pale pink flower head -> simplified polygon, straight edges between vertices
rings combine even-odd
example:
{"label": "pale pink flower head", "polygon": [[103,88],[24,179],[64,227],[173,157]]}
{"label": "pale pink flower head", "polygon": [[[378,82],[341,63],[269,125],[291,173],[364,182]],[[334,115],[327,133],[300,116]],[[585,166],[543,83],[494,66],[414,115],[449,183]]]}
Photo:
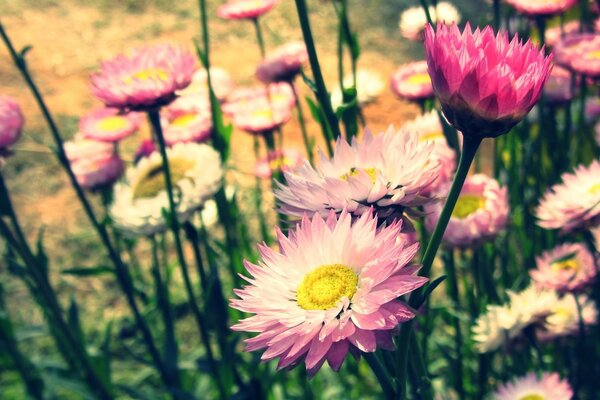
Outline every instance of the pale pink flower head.
{"label": "pale pink flower head", "polygon": [[[506,226],[509,210],[507,191],[505,187],[501,187],[497,181],[482,174],[477,174],[467,177],[460,194],[444,235],[443,240],[446,244],[452,247],[463,247],[475,245],[483,241],[490,240],[497,236]],[[443,207],[443,203],[435,203],[425,206],[427,228],[431,233],[436,225]],[[441,197],[447,196],[450,185],[436,194]]]}
{"label": "pale pink flower head", "polygon": [[287,108],[292,109],[296,103],[296,99],[292,88],[289,83],[282,82],[269,84],[266,88],[264,85],[251,87],[243,87],[236,89],[228,96],[227,100],[222,107],[223,112],[231,116],[240,110],[243,111],[261,102],[267,102],[274,108]]}
{"label": "pale pink flower head", "polygon": [[[545,44],[553,48],[563,37],[579,32],[580,26],[580,22],[577,20],[573,20],[566,23],[562,26],[559,25],[554,27],[548,28],[545,33]],[[556,57],[555,60],[556,63]]]}
{"label": "pale pink flower head", "polygon": [[430,141],[434,143],[432,158],[436,159],[440,163],[440,168],[437,179],[432,183],[428,189],[429,194],[435,192],[446,185],[452,180],[456,166],[456,153],[448,144],[443,131],[443,127],[439,117],[437,111],[433,111],[419,116],[415,119],[404,124],[400,129],[408,132],[416,132],[420,141]]}
{"label": "pale pink flower head", "polygon": [[261,81],[265,83],[284,81],[290,82],[301,70],[303,66],[308,60],[308,54],[304,42],[290,42],[278,48],[266,56],[260,63],[256,71],[256,77]]}
{"label": "pale pink flower head", "polygon": [[17,142],[21,135],[22,128],[24,124],[24,118],[19,104],[10,97],[6,96],[0,95],[0,151],[9,147]]}
{"label": "pale pink flower head", "polygon": [[280,127],[291,119],[291,107],[276,107],[268,101],[259,101],[245,108],[238,108],[233,115],[233,125],[251,134],[263,134],[274,130]]}
{"label": "pale pink flower head", "polygon": [[391,125],[386,132],[374,136],[366,129],[360,144],[355,137],[350,143],[341,138],[337,141],[333,157],[329,158],[320,152],[320,160],[315,167],[306,161],[303,165],[294,172],[285,172],[286,183],[275,190],[275,195],[280,203],[280,211],[285,214],[300,217],[307,213],[317,212],[326,217],[331,209],[340,213],[344,208],[354,216],[358,216],[374,207],[379,217],[392,219],[411,212],[411,207],[415,207],[434,201],[433,197],[428,194],[428,188],[435,180],[439,172],[439,163],[431,157],[434,143],[419,141],[416,133],[396,131]]}
{"label": "pale pink flower head", "polygon": [[67,157],[70,162],[92,158],[96,156],[107,156],[112,154],[115,150],[114,144],[109,142],[103,142],[86,138],[80,132],[73,137],[73,139],[64,143],[64,149]]}
{"label": "pale pink flower head", "polygon": [[287,148],[282,151],[278,151],[278,150],[270,152],[266,157],[258,161],[255,167],[254,173],[257,176],[264,179],[270,179],[274,171],[294,171],[302,165],[304,159],[299,151],[291,148]]}
{"label": "pale pink flower head", "polygon": [[433,97],[434,95],[431,79],[429,75],[426,61],[420,61],[402,65],[393,73],[391,80],[391,89],[399,98],[411,101],[421,101]]}
{"label": "pale pink flower head", "polygon": [[550,289],[562,292],[578,292],[590,285],[596,276],[597,272],[593,256],[583,244],[563,244],[551,250],[543,253],[536,260],[537,268],[529,271],[531,278],[536,285],[542,288]]}
{"label": "pale pink flower head", "polygon": [[506,2],[512,6],[518,11],[529,16],[545,16],[563,13],[577,4],[579,0],[506,0]]}
{"label": "pale pink flower head", "polygon": [[542,373],[539,377],[534,373],[530,373],[522,377],[517,379],[512,382],[504,384],[498,388],[494,394],[494,400],[518,400],[529,399],[558,400],[569,400],[573,397],[573,392],[569,384],[566,380],[562,380],[557,373]]}
{"label": "pale pink flower head", "polygon": [[271,10],[278,2],[278,0],[231,0],[217,8],[217,15],[222,18],[231,20],[248,19],[255,19]]}
{"label": "pale pink flower head", "polygon": [[190,53],[181,47],[167,44],[161,44],[134,49],[129,54],[121,54],[102,63],[98,72],[91,76],[93,94],[108,106],[123,109],[143,111],[165,105],[175,99],[177,91],[187,87],[191,81],[195,68],[195,57]]}
{"label": "pale pink flower head", "polygon": [[495,35],[491,26],[473,31],[468,23],[462,33],[456,25],[448,26],[441,24],[435,29],[428,24],[425,34],[425,42],[429,71],[434,89],[441,103],[445,116],[451,124],[465,135],[479,137],[495,137],[505,133],[525,117],[539,99],[552,67],[552,56],[545,56],[544,50],[539,50],[530,42],[523,44],[516,35],[510,42],[506,32]]}
{"label": "pale pink flower head", "polygon": [[598,313],[595,303],[584,294],[579,294],[576,300],[573,294],[566,294],[552,305],[548,313],[540,325],[536,327],[535,333],[537,339],[543,342],[548,342],[560,338],[578,335],[580,331],[578,301],[581,308],[581,315],[585,329],[597,323]]}
{"label": "pale pink flower head", "polygon": [[79,128],[82,135],[86,138],[98,141],[114,143],[132,135],[138,131],[142,120],[140,114],[136,113],[122,113],[119,109],[113,108],[101,108],[93,111],[81,118],[79,122]]}
{"label": "pale pink flower head", "polygon": [[599,32],[594,34],[588,34],[593,36],[584,42],[577,48],[575,56],[570,59],[570,68],[576,73],[595,79],[600,78],[600,36]]}
{"label": "pale pink flower head", "polygon": [[245,265],[252,278],[246,278],[248,285],[233,292],[240,298],[231,300],[231,307],[253,315],[238,322],[232,329],[259,333],[256,337],[245,340],[247,351],[266,349],[261,358],[265,362],[279,357],[278,369],[292,367],[304,362],[309,376],[314,375],[326,360],[334,371],[339,370],[348,352],[357,355],[374,352],[379,348],[390,350],[394,348],[392,338],[397,332],[398,325],[413,318],[415,311],[397,299],[423,285],[428,279],[415,275],[418,267],[410,264],[418,250],[418,244],[406,247],[404,241],[397,239],[401,229],[401,221],[395,222],[381,229],[377,228],[377,219],[370,210],[353,223],[351,214],[343,211],[339,217],[331,210],[325,219],[317,213],[311,219],[307,216],[286,236],[278,230],[279,252],[263,244],[259,246],[261,258],[257,265],[246,260]]}
{"label": "pale pink flower head", "polygon": [[185,143],[193,142],[198,143],[206,141],[210,136],[212,132],[212,121],[211,112],[208,104],[203,96],[191,95],[190,96],[180,97],[161,111],[161,123],[166,144],[170,146],[180,142]]}
{"label": "pale pink flower head", "polygon": [[[227,97],[235,88],[235,84],[229,73],[224,69],[217,67],[210,67],[211,80],[211,84],[215,95],[219,101],[224,101]],[[200,68],[193,73],[191,84],[182,90],[177,92],[178,95],[183,97],[185,96],[196,95],[205,97],[205,101],[209,101],[208,75],[205,68]]]}
{"label": "pale pink flower head", "polygon": [[571,81],[572,77],[571,73],[567,70],[561,67],[555,66],[552,71],[550,76],[544,88],[544,92],[547,102],[555,104],[561,104],[570,102],[574,96],[574,92]]}
{"label": "pale pink flower head", "polygon": [[71,167],[79,185],[84,189],[93,190],[112,185],[115,182],[121,177],[124,171],[124,163],[116,153],[110,154],[99,154],[89,158],[81,159],[71,163]]}
{"label": "pale pink flower head", "polygon": [[582,50],[588,42],[595,40],[596,35],[592,33],[572,33],[561,38],[556,45],[554,49],[555,61],[556,64],[567,69],[572,70],[572,64],[573,60],[580,56]]}
{"label": "pale pink flower head", "polygon": [[600,221],[600,161],[594,160],[589,166],[579,165],[573,173],[563,173],[562,182],[553,186],[546,192],[536,210],[536,215],[538,219],[538,225],[547,229],[559,229],[564,232],[569,232],[594,226]]}

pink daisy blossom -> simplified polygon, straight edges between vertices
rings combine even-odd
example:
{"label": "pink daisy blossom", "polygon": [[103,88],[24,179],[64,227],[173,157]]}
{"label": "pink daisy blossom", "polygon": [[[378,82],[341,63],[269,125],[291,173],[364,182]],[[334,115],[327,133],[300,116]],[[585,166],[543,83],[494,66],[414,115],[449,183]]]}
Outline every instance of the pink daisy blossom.
{"label": "pink daisy blossom", "polygon": [[580,244],[563,244],[549,251],[545,252],[536,259],[537,268],[529,271],[531,277],[535,284],[542,288],[551,289],[561,292],[573,292],[580,291],[591,284],[597,273],[597,271],[593,257],[586,247]]}
{"label": "pink daisy blossom", "polygon": [[102,63],[98,72],[91,76],[93,94],[110,107],[133,110],[146,110],[166,105],[175,99],[177,91],[186,87],[190,84],[195,68],[195,57],[182,48],[166,44],[160,44],[134,49],[128,54],[121,54]]}
{"label": "pink daisy blossom", "polygon": [[562,38],[575,33],[579,32],[580,26],[580,22],[577,20],[573,20],[564,24],[564,26],[560,26],[560,25],[547,29],[545,33],[545,44],[553,48]]}
{"label": "pink daisy blossom", "polygon": [[553,304],[550,308],[550,312],[545,317],[541,325],[536,328],[536,337],[541,341],[546,342],[565,337],[578,335],[580,327],[579,322],[579,312],[577,304],[578,301],[581,307],[581,314],[585,329],[597,323],[598,313],[594,302],[589,299],[584,295],[579,295],[578,300],[571,294],[567,294]]}
{"label": "pink daisy blossom", "polygon": [[[210,67],[211,77],[211,84],[216,97],[220,101],[224,101],[227,97],[235,88],[235,84],[229,73],[225,70],[217,67]],[[186,88],[176,93],[180,96],[197,95],[205,97],[207,102],[209,101],[209,97],[208,78],[206,70],[207,69],[201,68],[194,72],[191,83]]]}
{"label": "pink daisy blossom", "polygon": [[590,38],[581,44],[576,50],[577,55],[570,60],[570,66],[573,71],[579,74],[595,79],[600,78],[600,34],[596,33]]}
{"label": "pink daisy blossom", "polygon": [[411,101],[425,100],[434,96],[432,84],[427,68],[427,64],[424,60],[402,65],[393,73],[391,80],[391,89],[399,98]]}
{"label": "pink daisy blossom", "polygon": [[119,109],[113,108],[102,108],[91,112],[80,119],[79,124],[79,128],[82,135],[89,139],[105,142],[109,142],[114,143],[132,135],[138,131],[142,119],[138,113],[121,113]]}
{"label": "pink daisy blossom", "polygon": [[124,171],[124,163],[116,153],[110,154],[99,154],[90,158],[80,159],[72,163],[71,167],[79,185],[85,189],[92,190],[111,185],[120,178]]}
{"label": "pink daisy blossom", "polygon": [[308,61],[308,56],[305,44],[302,42],[290,42],[278,48],[266,56],[259,65],[256,71],[256,76],[261,82],[269,83],[283,81],[290,82],[299,73],[303,66]]}
{"label": "pink daisy blossom", "polygon": [[539,16],[552,15],[562,13],[568,10],[577,4],[579,0],[506,0],[506,2],[512,6],[518,11],[529,16]]}
{"label": "pink daisy blossom", "polygon": [[252,278],[245,278],[250,284],[233,292],[240,298],[231,300],[231,307],[253,315],[238,322],[231,329],[259,333],[256,337],[245,340],[247,351],[266,349],[260,358],[264,361],[279,358],[278,369],[292,367],[304,362],[309,376],[313,376],[326,360],[334,371],[339,370],[348,352],[358,356],[361,352],[370,353],[380,348],[391,350],[395,347],[391,338],[397,333],[398,325],[413,318],[414,311],[397,299],[424,285],[429,279],[415,275],[419,266],[409,265],[419,249],[418,243],[406,248],[403,241],[397,239],[402,223],[398,221],[377,230],[377,219],[371,209],[353,223],[351,215],[344,210],[338,218],[332,210],[325,219],[316,213],[311,220],[307,216],[286,236],[278,229],[279,252],[264,244],[259,246],[261,259],[257,265],[245,260],[245,265]]}
{"label": "pink daisy blossom", "polygon": [[558,400],[569,400],[573,397],[573,392],[569,384],[566,380],[562,380],[557,373],[544,373],[539,377],[534,373],[529,373],[523,377],[519,378],[512,382],[500,386],[496,391],[493,398],[496,400],[518,400],[529,399]]}
{"label": "pink daisy blossom", "polygon": [[271,152],[264,158],[258,161],[255,167],[254,173],[257,176],[264,179],[270,179],[272,175],[273,171],[293,171],[302,165],[304,159],[299,151],[295,149],[283,149],[283,152],[275,151]]}
{"label": "pink daisy blossom", "polygon": [[596,35],[592,33],[574,33],[567,35],[559,40],[554,49],[555,63],[560,66],[570,70],[572,69],[572,61],[578,57],[586,43],[595,40]]}
{"label": "pink daisy blossom", "polygon": [[64,149],[67,157],[70,162],[92,158],[96,156],[102,156],[104,157],[112,154],[115,150],[114,144],[109,142],[103,142],[86,138],[80,132],[73,137],[73,139],[64,143]]}
{"label": "pink daisy blossom", "polygon": [[456,153],[448,144],[443,132],[443,127],[436,111],[432,111],[420,116],[415,119],[404,124],[400,129],[404,131],[417,133],[420,141],[432,141],[434,144],[432,156],[439,161],[441,166],[437,178],[428,189],[431,193],[435,192],[452,180],[456,166]]}
{"label": "pink daisy blossom", "polygon": [[[443,237],[443,241],[450,246],[457,247],[471,246],[483,241],[493,239],[506,226],[509,210],[507,192],[506,188],[501,187],[497,181],[482,174],[476,174],[467,177]],[[434,203],[425,206],[427,228],[431,233],[436,225],[443,207],[443,203]],[[444,189],[435,194],[439,196],[446,196],[451,186],[448,184]]]}
{"label": "pink daisy blossom", "polygon": [[280,184],[274,193],[280,203],[280,211],[285,214],[300,217],[307,213],[317,212],[326,217],[331,209],[339,213],[344,209],[355,216],[359,216],[374,206],[380,218],[401,217],[404,212],[410,212],[409,207],[414,207],[434,201],[432,197],[425,194],[439,173],[439,163],[431,157],[433,150],[433,143],[420,141],[415,133],[396,131],[391,125],[386,132],[375,136],[367,129],[360,144],[354,137],[350,144],[342,138],[338,138],[333,158],[329,159],[321,151],[319,155],[320,162],[314,167],[306,161],[294,172],[289,171],[284,173],[287,185]]}
{"label": "pink daisy blossom", "polygon": [[550,76],[544,88],[544,92],[547,102],[555,104],[561,104],[570,102],[574,96],[574,90],[571,83],[572,77],[571,73],[567,70],[561,67],[555,66],[552,71]]}
{"label": "pink daisy blossom", "polygon": [[217,8],[217,15],[222,18],[231,20],[248,19],[255,19],[269,11],[278,3],[278,0],[231,0]]}
{"label": "pink daisy blossom", "polygon": [[516,35],[511,42],[506,32],[495,35],[493,29],[489,26],[482,30],[478,28],[473,32],[468,22],[462,34],[457,26],[438,25],[436,30],[428,24],[425,34],[425,42],[429,72],[432,78],[433,87],[441,103],[445,116],[451,124],[465,135],[480,137],[495,137],[505,133],[525,117],[539,99],[552,67],[552,56],[545,57],[544,50],[539,50],[530,42],[523,44]]}
{"label": "pink daisy blossom", "polygon": [[[197,96],[188,96],[179,98],[161,111],[161,123],[166,144],[170,146],[180,142],[194,142],[199,143],[207,140],[210,136],[212,132],[212,119],[209,104]],[[193,100],[198,99],[198,101]]]}
{"label": "pink daisy blossom", "polygon": [[562,182],[553,186],[546,192],[536,210],[536,215],[538,219],[538,225],[547,229],[559,229],[564,232],[569,232],[597,224],[600,220],[600,160],[595,160],[587,167],[580,164],[573,173],[563,173]]}
{"label": "pink daisy blossom", "polygon": [[1,95],[0,98],[0,151],[9,147],[16,143],[20,139],[22,128],[24,124],[24,118],[19,104],[10,97]]}
{"label": "pink daisy blossom", "polygon": [[272,131],[280,127],[291,119],[291,108],[287,107],[276,107],[267,101],[257,101],[257,102],[245,108],[238,108],[233,115],[233,125],[251,134],[261,134]]}
{"label": "pink daisy blossom", "polygon": [[222,108],[223,112],[231,116],[239,110],[243,111],[259,102],[268,103],[274,108],[287,108],[291,109],[295,107],[296,101],[292,87],[289,83],[281,82],[268,85],[268,89],[264,86],[244,87],[234,90],[227,99]]}

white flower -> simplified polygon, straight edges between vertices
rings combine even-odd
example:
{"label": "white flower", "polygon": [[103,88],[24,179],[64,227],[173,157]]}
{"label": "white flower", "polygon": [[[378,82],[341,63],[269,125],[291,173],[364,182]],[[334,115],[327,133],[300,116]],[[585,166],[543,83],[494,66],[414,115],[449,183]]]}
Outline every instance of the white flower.
{"label": "white flower", "polygon": [[[402,36],[408,39],[418,41],[422,39],[424,28],[428,21],[425,13],[422,7],[411,7],[404,11],[400,16],[399,27]],[[457,9],[451,4],[447,2],[439,2],[436,8],[432,6],[429,7],[429,12],[434,24],[438,21],[445,22],[446,24],[450,24],[454,22],[458,23],[461,21],[461,17]]]}
{"label": "white flower", "polygon": [[[358,70],[356,78],[357,102],[361,105],[367,104],[375,100],[377,96],[381,94],[385,87],[385,82],[377,72],[366,70]],[[333,89],[331,96],[331,100],[334,110],[343,104],[343,97],[339,85]],[[353,76],[349,75],[344,77],[343,84],[344,88],[349,88],[354,85]]]}
{"label": "white flower", "polygon": [[[137,165],[129,169],[126,173],[126,180],[115,185],[114,200],[110,212],[116,226],[125,233],[132,236],[143,235],[150,235],[165,230],[166,222],[163,215],[163,210],[169,210],[168,198],[162,168],[162,158],[158,152],[154,152],[148,157],[142,158]],[[194,211],[202,207],[205,201],[209,199],[220,187],[223,175],[219,154],[208,145],[191,143],[179,143],[167,150],[179,220],[183,222],[190,218]]]}
{"label": "white flower", "polygon": [[[551,312],[545,319],[542,327],[537,330],[537,336],[542,340],[551,340],[560,337],[576,334],[579,332],[579,316],[576,299],[571,293],[563,297],[551,307]],[[585,327],[594,324],[597,322],[597,310],[593,302],[589,300],[585,295],[580,295],[579,300],[582,310],[582,315]]]}

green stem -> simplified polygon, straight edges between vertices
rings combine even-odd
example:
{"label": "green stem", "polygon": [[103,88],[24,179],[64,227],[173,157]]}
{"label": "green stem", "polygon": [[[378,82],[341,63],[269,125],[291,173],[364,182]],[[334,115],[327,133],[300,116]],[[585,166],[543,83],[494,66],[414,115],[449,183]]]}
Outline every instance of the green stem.
{"label": "green stem", "polygon": [[300,127],[303,141],[309,162],[314,166],[314,158],[313,153],[312,138],[308,134],[306,127],[303,108],[301,102],[296,86],[294,82],[290,82],[296,102],[296,106],[298,115],[298,120]]}
{"label": "green stem", "polygon": [[417,391],[424,400],[433,400],[434,397],[430,379],[426,364],[421,356],[423,350],[421,350],[415,334],[410,335],[410,341],[411,353],[415,356],[410,357],[411,363],[411,369],[413,370],[416,377]]}
{"label": "green stem", "polygon": [[395,399],[396,395],[392,385],[391,380],[385,369],[374,353],[363,353],[363,357],[370,367],[378,380],[385,395],[386,399],[391,400]]}
{"label": "green stem", "polygon": [[[452,375],[455,377],[455,388],[459,398],[464,398],[465,394],[463,380],[463,365],[462,342],[462,333],[460,324],[460,320],[456,315],[451,315],[455,335],[454,336],[454,340],[455,362],[453,367],[456,374]],[[448,277],[448,284],[447,288],[449,297],[452,301],[452,306],[456,314],[461,309],[460,302],[460,298],[457,280],[454,253],[452,249],[445,250],[444,264],[445,270]]]}
{"label": "green stem", "polygon": [[17,54],[1,23],[0,24],[0,34],[13,59],[14,63],[20,71],[35,99],[49,127],[56,145],[57,158],[67,173],[71,184],[75,190],[87,216],[100,237],[108,253],[109,257],[115,266],[115,272],[118,282],[126,296],[129,306],[132,310],[137,325],[141,332],[149,352],[163,379],[165,378],[165,369],[151,333],[138,308],[134,295],[135,290],[130,274],[113,245],[106,229],[97,219],[89,202],[77,180],[72,170],[64,149],[63,141],[57,126],[45,103],[41,94],[32,79],[25,62],[24,58]]}
{"label": "green stem", "polygon": [[266,55],[266,51],[265,44],[262,32],[258,18],[253,18],[252,21],[255,28],[256,38],[257,38],[257,42],[259,46],[261,56],[263,59]]}
{"label": "green stem", "polygon": [[425,13],[428,23],[433,27],[434,27],[434,24],[430,13],[428,4],[427,4],[426,0],[419,0],[422,7]]}
{"label": "green stem", "polygon": [[335,141],[341,136],[341,132],[337,118],[333,110],[329,96],[322,74],[314,43],[309,21],[307,8],[305,0],[295,0],[295,2],[302,31],[308,54],[310,63],[314,78],[316,87],[316,94],[330,128],[333,133]]}
{"label": "green stem", "polygon": [[211,369],[220,394],[223,399],[227,398],[226,391],[220,376],[210,343],[207,329],[204,323],[204,317],[196,302],[186,260],[183,250],[180,234],[180,224],[173,193],[173,186],[165,143],[158,110],[150,110],[148,114],[156,139],[158,143],[162,159],[162,167],[164,175],[169,206],[169,214],[168,225],[174,237],[177,256],[184,282],[184,286],[188,296],[190,307],[204,344],[209,364]]}
{"label": "green stem", "polygon": [[499,0],[493,0],[494,23],[495,32],[496,31],[498,31],[500,27],[501,21],[501,1]]}

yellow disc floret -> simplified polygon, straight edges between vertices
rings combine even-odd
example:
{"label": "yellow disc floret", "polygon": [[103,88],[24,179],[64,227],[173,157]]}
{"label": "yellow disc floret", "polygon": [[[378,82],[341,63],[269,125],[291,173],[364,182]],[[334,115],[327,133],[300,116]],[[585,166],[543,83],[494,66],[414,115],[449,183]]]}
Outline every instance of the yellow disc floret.
{"label": "yellow disc floret", "polygon": [[197,119],[197,116],[194,114],[182,114],[173,119],[170,123],[171,126],[178,127],[184,127],[189,125]]}
{"label": "yellow disc floret", "polygon": [[157,68],[149,68],[138,71],[130,76],[125,78],[124,81],[127,84],[131,84],[134,80],[141,81],[150,81],[148,80],[157,81],[161,81],[163,82],[168,81],[170,76],[168,72],[163,69]]}
{"label": "yellow disc floret", "polygon": [[562,259],[551,263],[551,268],[553,272],[564,271],[577,271],[579,268],[579,264],[577,260],[574,256],[571,257],[566,259]]}
{"label": "yellow disc floret", "polygon": [[349,171],[341,176],[339,178],[345,181],[348,181],[350,177],[355,177],[359,175],[359,171],[363,171],[364,172],[369,176],[372,183],[374,184],[376,180],[377,170],[374,168],[367,168],[361,169],[354,167],[352,167]]}
{"label": "yellow disc floret", "polygon": [[97,127],[102,131],[108,132],[112,132],[127,128],[129,121],[125,117],[119,116],[110,116],[102,119],[97,123]]}
{"label": "yellow disc floret", "polygon": [[455,207],[452,213],[452,218],[464,219],[478,210],[484,208],[486,200],[483,196],[471,195],[461,195],[458,199]]}
{"label": "yellow disc floret", "polygon": [[297,301],[299,306],[306,310],[327,310],[335,307],[338,302],[345,297],[351,300],[357,290],[358,280],[357,274],[350,268],[341,264],[334,264],[319,267],[309,273],[304,277],[297,290]]}
{"label": "yellow disc floret", "polygon": [[542,396],[538,394],[529,394],[524,396],[523,396],[518,400],[544,400],[546,399]]}
{"label": "yellow disc floret", "polygon": [[429,74],[425,73],[421,73],[419,74],[415,74],[410,76],[405,80],[409,83],[412,84],[421,85],[430,83],[431,81]]}

